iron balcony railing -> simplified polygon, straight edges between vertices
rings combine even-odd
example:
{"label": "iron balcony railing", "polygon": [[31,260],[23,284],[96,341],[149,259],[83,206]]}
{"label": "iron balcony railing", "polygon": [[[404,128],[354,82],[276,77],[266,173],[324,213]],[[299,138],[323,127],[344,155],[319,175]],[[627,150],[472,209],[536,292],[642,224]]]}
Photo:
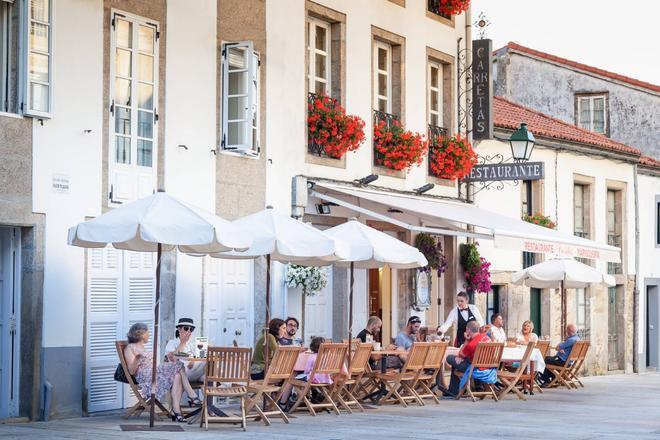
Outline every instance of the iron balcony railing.
{"label": "iron balcony railing", "polygon": [[427,3],[427,10],[430,12],[440,16],[447,19],[451,20],[451,15],[445,14],[440,11],[441,1],[439,0],[428,0]]}
{"label": "iron balcony railing", "polygon": [[[327,155],[323,146],[314,141],[313,137],[309,131],[309,125],[308,128],[308,153],[331,159],[340,160],[337,158]],[[318,94],[312,93],[308,93],[308,104],[313,106],[315,100],[323,96]],[[329,98],[335,102],[336,104],[336,100],[334,98]]]}
{"label": "iron balcony railing", "polygon": [[[608,262],[608,274],[622,274],[622,264],[618,263]],[[608,245],[615,246],[621,248],[621,235],[617,234],[608,234]]]}
{"label": "iron balcony railing", "polygon": [[[439,127],[434,125],[428,124],[428,136],[429,142],[433,142],[434,139],[441,137],[448,136],[448,129],[443,127]],[[428,160],[428,171],[429,175],[436,175],[431,168],[430,163],[431,165],[431,150],[429,147]]]}
{"label": "iron balcony railing", "polygon": [[[373,110],[373,127],[375,128],[379,123],[384,121],[387,127],[391,127],[395,121],[399,122],[399,117],[396,115],[377,110]],[[374,150],[374,164],[382,167],[385,156],[376,149],[374,144],[373,152]]]}

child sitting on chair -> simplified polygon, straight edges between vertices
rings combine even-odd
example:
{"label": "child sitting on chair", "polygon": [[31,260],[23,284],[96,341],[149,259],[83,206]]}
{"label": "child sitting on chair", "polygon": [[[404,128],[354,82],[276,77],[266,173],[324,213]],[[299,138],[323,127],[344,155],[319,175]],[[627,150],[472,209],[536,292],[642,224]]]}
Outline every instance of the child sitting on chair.
{"label": "child sitting on chair", "polygon": [[[305,366],[304,373],[304,377],[300,377],[300,379],[307,381],[312,371],[318,355],[318,352],[322,343],[326,342],[323,337],[313,337],[310,343],[310,350],[312,353],[308,358]],[[321,374],[315,374],[312,380],[312,383],[321,384],[332,384],[333,381],[329,374],[325,373]]]}

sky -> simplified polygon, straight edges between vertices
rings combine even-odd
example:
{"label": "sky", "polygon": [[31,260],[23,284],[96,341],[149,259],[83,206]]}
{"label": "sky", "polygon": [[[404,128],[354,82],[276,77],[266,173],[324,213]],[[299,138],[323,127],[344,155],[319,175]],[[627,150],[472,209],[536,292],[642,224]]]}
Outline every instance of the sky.
{"label": "sky", "polygon": [[[487,28],[486,37],[493,40],[493,49],[498,49],[511,41],[538,50],[644,81],[660,85],[660,0],[472,0],[472,22],[476,21],[479,13],[483,12],[491,23]],[[474,27],[473,38],[478,38]]]}

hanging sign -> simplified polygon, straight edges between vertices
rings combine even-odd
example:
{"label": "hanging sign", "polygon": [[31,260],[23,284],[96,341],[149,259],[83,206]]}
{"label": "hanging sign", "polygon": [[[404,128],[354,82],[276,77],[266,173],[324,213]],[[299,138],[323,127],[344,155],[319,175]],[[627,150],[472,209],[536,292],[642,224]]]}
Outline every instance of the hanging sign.
{"label": "hanging sign", "polygon": [[492,70],[492,40],[488,39],[481,39],[472,41],[472,136],[474,140],[493,139],[493,124],[492,97],[493,91],[491,74]]}
{"label": "hanging sign", "polygon": [[525,162],[523,163],[478,164],[474,166],[469,175],[463,180],[466,182],[479,182],[492,181],[515,180],[538,180],[544,178],[544,162]]}

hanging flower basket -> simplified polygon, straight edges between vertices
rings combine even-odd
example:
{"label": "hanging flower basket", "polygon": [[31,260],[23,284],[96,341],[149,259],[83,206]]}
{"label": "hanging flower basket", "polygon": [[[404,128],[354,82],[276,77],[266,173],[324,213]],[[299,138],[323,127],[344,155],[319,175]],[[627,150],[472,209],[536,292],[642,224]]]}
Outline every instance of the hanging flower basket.
{"label": "hanging flower basket", "polygon": [[469,290],[485,293],[489,292],[491,288],[490,272],[489,269],[491,263],[480,256],[476,244],[470,244],[461,245],[460,254],[460,263],[464,270],[465,282],[464,287]]}
{"label": "hanging flower basket", "polygon": [[340,158],[348,152],[357,150],[365,138],[364,128],[365,122],[357,116],[347,115],[345,109],[333,98],[323,95],[312,95],[308,107],[308,140],[317,146],[327,155],[334,158]]}
{"label": "hanging flower basket", "polygon": [[466,138],[459,135],[454,136],[436,136],[429,140],[429,167],[434,176],[446,179],[463,179],[470,173],[473,167],[477,162],[477,156],[472,147]]}
{"label": "hanging flower basket", "polygon": [[416,236],[414,245],[426,258],[429,264],[419,270],[429,273],[432,270],[437,270],[438,278],[446,271],[448,264],[447,260],[443,252],[442,244],[433,235],[426,233],[421,233]]}
{"label": "hanging flower basket", "polygon": [[444,15],[457,15],[465,11],[469,8],[470,4],[470,0],[440,0],[436,3],[439,10],[438,12]]}
{"label": "hanging flower basket", "polygon": [[325,268],[300,266],[298,265],[290,264],[287,266],[286,277],[286,286],[290,288],[296,288],[301,287],[302,291],[305,296],[314,296],[327,286],[328,280],[328,276]]}
{"label": "hanging flower basket", "polygon": [[550,216],[546,216],[539,212],[532,215],[527,214],[523,215],[522,219],[527,222],[551,229],[556,229],[557,223],[551,220]]}
{"label": "hanging flower basket", "polygon": [[381,121],[376,123],[374,130],[374,148],[377,154],[375,160],[376,165],[382,166],[396,170],[403,170],[409,168],[414,165],[420,165],[428,149],[428,145],[421,134],[406,130],[401,125],[399,121],[393,120],[391,122]]}

